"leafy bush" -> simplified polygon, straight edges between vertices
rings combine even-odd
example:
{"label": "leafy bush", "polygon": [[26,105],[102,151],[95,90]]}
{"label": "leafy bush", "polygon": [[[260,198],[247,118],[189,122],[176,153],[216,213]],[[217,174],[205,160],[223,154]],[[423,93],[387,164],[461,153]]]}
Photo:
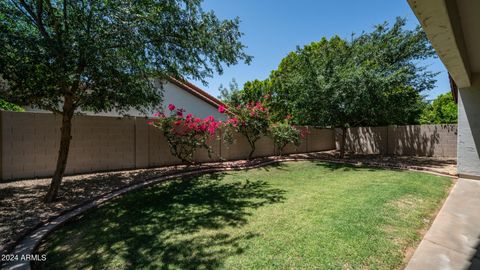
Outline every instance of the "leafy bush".
{"label": "leafy bush", "polygon": [[251,148],[248,158],[251,159],[256,148],[256,142],[263,136],[269,135],[268,134],[270,123],[270,117],[268,109],[263,102],[258,101],[257,103],[251,102],[244,106],[240,105],[232,107],[226,108],[222,106],[219,108],[219,112],[228,114],[230,118],[226,121],[225,126],[224,139],[232,144],[233,141],[232,136],[234,131],[235,132],[241,133],[247,140]]}
{"label": "leafy bush", "polygon": [[0,110],[10,111],[19,112],[24,112],[25,110],[21,107],[12,103],[10,103],[1,99],[0,100]]}
{"label": "leafy bush", "polygon": [[271,124],[270,129],[270,135],[274,142],[275,148],[277,149],[279,156],[283,155],[283,151],[286,146],[290,143],[296,146],[299,146],[301,142],[301,138],[304,136],[304,132],[297,128],[293,126],[289,123],[288,118],[284,121]]}
{"label": "leafy bush", "polygon": [[422,114],[420,118],[420,124],[446,124],[457,123],[457,117],[458,119],[457,110],[457,106],[453,98],[451,93],[446,93],[444,94],[440,94],[432,103],[427,105]]}
{"label": "leafy bush", "polygon": [[148,124],[160,129],[167,140],[171,153],[182,161],[189,164],[193,164],[193,155],[197,149],[202,148],[206,149],[210,158],[212,152],[211,147],[207,144],[209,139],[214,135],[221,122],[215,120],[213,116],[209,116],[204,119],[202,119],[195,117],[191,114],[184,116],[185,110],[181,108],[176,108],[173,104],[169,104],[168,108],[170,112],[170,116],[166,116],[162,113],[158,113],[154,115],[155,118]]}

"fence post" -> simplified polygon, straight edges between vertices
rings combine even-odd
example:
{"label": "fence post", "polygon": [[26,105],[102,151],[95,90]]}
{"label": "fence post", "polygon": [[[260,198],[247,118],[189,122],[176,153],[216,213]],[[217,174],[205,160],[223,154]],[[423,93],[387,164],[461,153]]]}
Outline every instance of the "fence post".
{"label": "fence post", "polygon": [[390,125],[387,125],[387,144],[385,148],[386,148],[386,153],[387,151],[386,155],[388,156],[390,153]]}
{"label": "fence post", "polygon": [[134,169],[138,169],[139,166],[137,166],[137,117],[133,117],[133,157],[133,167]]}
{"label": "fence post", "polygon": [[388,125],[387,128],[387,155],[395,155],[395,150],[396,132],[396,125]]}
{"label": "fence post", "polygon": [[308,126],[304,127],[306,128],[305,135],[305,143],[306,147],[305,149],[306,153],[309,153],[309,142],[308,144],[309,140],[308,139],[310,135],[310,127]]}

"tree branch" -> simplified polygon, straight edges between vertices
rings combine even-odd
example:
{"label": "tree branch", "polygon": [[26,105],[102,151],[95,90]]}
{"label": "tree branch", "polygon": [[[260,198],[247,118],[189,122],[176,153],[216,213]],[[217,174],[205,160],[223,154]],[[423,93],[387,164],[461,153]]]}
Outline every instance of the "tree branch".
{"label": "tree branch", "polygon": [[[43,6],[43,2],[44,1],[40,0],[37,2],[37,13],[35,13],[31,6],[28,5],[24,0],[20,0],[20,4],[25,10],[25,11],[30,15],[26,17],[31,17],[30,19],[34,18],[33,19],[34,24],[36,25],[42,35],[48,40],[50,40],[50,36],[46,30],[42,20]],[[22,13],[26,15],[21,8],[17,5],[16,4],[17,7]]]}

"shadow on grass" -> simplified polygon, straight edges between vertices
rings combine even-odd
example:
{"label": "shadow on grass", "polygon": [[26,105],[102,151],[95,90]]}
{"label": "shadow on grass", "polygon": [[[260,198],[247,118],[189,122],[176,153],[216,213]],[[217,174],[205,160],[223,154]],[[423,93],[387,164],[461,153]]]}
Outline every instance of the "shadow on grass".
{"label": "shadow on grass", "polygon": [[284,202],[285,191],[271,187],[267,182],[255,179],[239,180],[223,180],[224,174],[216,173],[195,177],[185,178],[131,193],[100,208],[92,211],[70,222],[65,227],[53,233],[42,245],[38,253],[47,252],[47,262],[34,265],[34,269],[102,268],[106,266],[119,268],[170,269],[174,268],[187,269],[214,269],[220,267],[228,256],[242,253],[244,241],[258,235],[243,229],[236,229],[241,232],[231,236],[226,229],[230,227],[241,227],[248,222],[248,218],[254,210],[265,205]]}
{"label": "shadow on grass", "polygon": [[384,168],[378,168],[366,166],[356,166],[351,164],[339,163],[321,162],[315,161],[311,161],[317,166],[321,166],[321,167],[329,169],[331,171],[382,171],[387,170]]}
{"label": "shadow on grass", "polygon": [[285,167],[287,167],[287,164],[284,162],[275,162],[277,163],[273,163],[266,166],[262,166],[254,168],[248,168],[244,171],[256,170],[260,170],[269,172],[270,171],[273,169],[278,170],[285,171],[289,170]]}

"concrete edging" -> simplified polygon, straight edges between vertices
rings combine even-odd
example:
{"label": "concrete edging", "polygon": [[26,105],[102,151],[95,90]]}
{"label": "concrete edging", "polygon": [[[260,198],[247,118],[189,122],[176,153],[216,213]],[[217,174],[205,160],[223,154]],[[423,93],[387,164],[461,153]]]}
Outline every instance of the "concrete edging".
{"label": "concrete edging", "polygon": [[294,157],[277,158],[253,164],[227,166],[221,167],[200,168],[185,172],[180,172],[162,176],[139,183],[124,187],[97,197],[77,206],[71,208],[64,211],[59,215],[48,220],[47,222],[41,223],[23,236],[14,244],[10,255],[18,256],[18,260],[3,262],[0,269],[17,270],[27,270],[31,269],[29,260],[21,260],[27,255],[34,254],[40,243],[44,239],[51,233],[71,219],[93,208],[97,207],[110,200],[126,194],[128,192],[154,185],[165,181],[181,177],[225,171],[232,171],[257,168],[281,162],[314,160],[333,163],[348,164],[360,167],[373,167],[393,169],[416,171],[451,177],[457,177],[455,175],[439,172],[429,168],[414,166],[399,166],[374,162],[357,162],[335,159],[308,157]]}

